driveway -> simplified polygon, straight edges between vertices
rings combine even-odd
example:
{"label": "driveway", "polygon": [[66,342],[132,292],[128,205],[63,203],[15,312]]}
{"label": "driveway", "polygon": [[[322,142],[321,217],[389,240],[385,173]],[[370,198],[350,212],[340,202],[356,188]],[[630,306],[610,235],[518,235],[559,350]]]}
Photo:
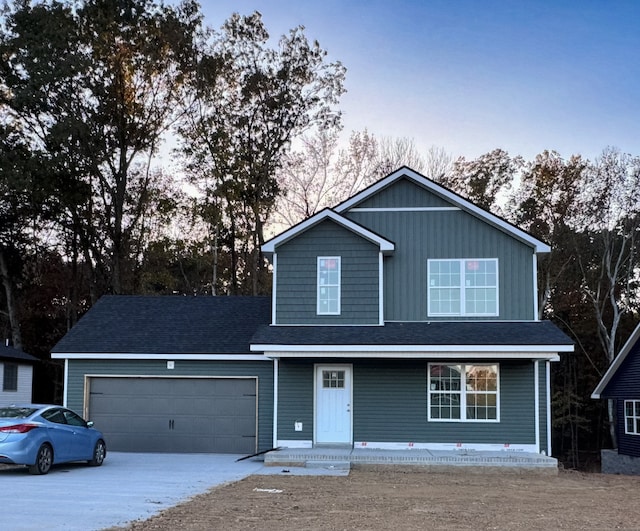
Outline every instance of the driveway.
{"label": "driveway", "polygon": [[22,467],[0,467],[0,482],[3,494],[2,528],[17,531],[33,531],[50,530],[81,531],[98,530],[127,523],[139,519],[145,519],[171,506],[220,484],[238,480],[261,471],[264,462],[250,459],[235,462],[239,455],[199,454],[142,454],[110,452],[102,467],[94,468],[81,464],[55,466],[46,476],[32,476]]}

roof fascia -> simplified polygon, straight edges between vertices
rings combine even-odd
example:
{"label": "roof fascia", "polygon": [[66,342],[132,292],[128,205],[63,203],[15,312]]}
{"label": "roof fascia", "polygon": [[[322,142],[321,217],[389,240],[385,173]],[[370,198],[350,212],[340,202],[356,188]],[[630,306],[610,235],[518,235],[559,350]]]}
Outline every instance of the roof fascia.
{"label": "roof fascia", "polygon": [[546,353],[573,352],[573,345],[560,344],[556,345],[298,345],[276,344],[252,344],[250,348],[254,352],[269,352],[320,353],[324,356],[329,351],[336,353],[361,353],[367,356],[373,353],[459,353],[465,354],[474,353],[482,353],[483,355],[499,353]]}
{"label": "roof fascia", "polygon": [[445,198],[449,201],[457,205],[462,209],[478,217],[510,234],[514,237],[534,247],[536,253],[549,253],[551,250],[550,246],[501,218],[482,209],[464,198],[407,167],[403,166],[386,177],[345,201],[334,208],[337,213],[341,214],[348,210],[352,207],[403,177],[407,177],[422,186]]}
{"label": "roof fascia", "polygon": [[204,354],[146,353],[51,353],[51,359],[102,360],[185,360],[226,361],[272,361],[264,355],[256,354]]}
{"label": "roof fascia", "polygon": [[480,360],[536,360],[559,361],[559,356],[557,352],[532,351],[528,352],[501,352],[469,351],[461,352],[439,351],[398,351],[356,352],[342,353],[331,350],[322,352],[284,351],[275,349],[264,353],[269,358],[308,359],[321,358],[340,359],[344,358],[353,359],[430,359],[455,360],[469,359]]}
{"label": "roof fascia", "polygon": [[387,240],[356,223],[342,216],[330,209],[325,209],[287,230],[263,244],[262,251],[266,253],[274,253],[276,247],[292,239],[323,221],[328,219],[333,221],[347,229],[379,246],[381,252],[385,254],[393,252],[395,247],[394,243]]}
{"label": "roof fascia", "polygon": [[640,337],[640,324],[638,324],[623,347],[618,355],[608,369],[591,395],[592,400],[601,398],[601,394],[604,390],[619,368]]}

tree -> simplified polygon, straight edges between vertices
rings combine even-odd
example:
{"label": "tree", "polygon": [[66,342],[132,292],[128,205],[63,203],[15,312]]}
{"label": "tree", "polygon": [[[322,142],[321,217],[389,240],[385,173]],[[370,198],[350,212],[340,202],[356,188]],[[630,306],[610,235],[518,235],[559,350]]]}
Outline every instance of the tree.
{"label": "tree", "polygon": [[180,114],[180,96],[200,21],[197,4],[188,0],[172,8],[148,0],[87,0],[77,4],[72,1],[31,4],[19,2],[9,7],[0,45],[2,56],[3,109],[8,119],[22,124],[31,149],[43,153],[53,174],[60,178],[60,189],[68,192],[60,198],[66,205],[65,234],[73,240],[69,247],[80,245],[85,260],[92,265],[93,285],[98,284],[100,272],[107,276],[105,286],[98,288],[120,293],[132,290],[130,271],[135,261],[133,236],[141,223],[152,180],[151,162],[163,135]]}
{"label": "tree", "polygon": [[[581,229],[580,238],[588,244],[589,252],[576,255],[582,273],[583,293],[592,308],[597,325],[598,336],[605,356],[607,366],[613,362],[621,345],[618,334],[624,315],[638,309],[638,271],[639,261],[638,238],[640,231],[640,157],[635,157],[608,147],[583,175],[581,203],[575,213],[574,221]],[[608,411],[611,439],[616,445],[613,403],[609,401]]]}
{"label": "tree", "polygon": [[520,156],[512,157],[502,149],[496,149],[486,154],[482,155],[477,160],[467,161],[464,157],[460,157],[454,162],[452,171],[444,175],[440,181],[444,185],[486,210],[490,210],[499,215],[503,212],[499,202],[513,184],[515,175],[522,168],[523,160]]}
{"label": "tree", "polygon": [[326,53],[317,42],[309,43],[301,26],[281,37],[276,48],[268,47],[269,35],[259,12],[248,16],[232,15],[223,25],[221,33],[215,34],[210,45],[199,52],[197,76],[192,79],[190,112],[180,128],[183,139],[182,147],[193,182],[199,186],[215,240],[226,237],[232,257],[231,291],[257,294],[266,290],[266,267],[260,248],[264,241],[265,224],[272,213],[280,191],[276,177],[286,151],[295,137],[312,128],[324,129],[339,124],[340,114],[334,107],[343,92],[345,69],[339,62],[326,63]]}
{"label": "tree", "polygon": [[277,176],[282,195],[278,197],[276,223],[291,226],[327,207],[333,207],[384,176],[402,166],[408,166],[417,171],[425,171],[428,177],[435,178],[448,173],[451,159],[442,149],[433,147],[427,151],[426,157],[421,156],[413,141],[406,138],[383,138],[379,140],[366,130],[360,132],[356,131],[351,133],[346,147],[341,150],[338,131],[322,131],[302,138],[300,150],[290,152]]}

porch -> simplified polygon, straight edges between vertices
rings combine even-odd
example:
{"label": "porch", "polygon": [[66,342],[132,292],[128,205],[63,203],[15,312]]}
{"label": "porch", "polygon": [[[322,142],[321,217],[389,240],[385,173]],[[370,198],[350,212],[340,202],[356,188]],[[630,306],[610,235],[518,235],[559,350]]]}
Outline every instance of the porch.
{"label": "porch", "polygon": [[433,472],[490,473],[501,473],[558,475],[558,464],[555,458],[535,453],[523,452],[457,450],[446,451],[417,449],[407,450],[389,450],[354,448],[315,448],[309,449],[283,448],[266,453],[264,460],[265,465],[277,467],[334,468],[348,469],[359,466],[376,466],[383,465],[424,467]]}

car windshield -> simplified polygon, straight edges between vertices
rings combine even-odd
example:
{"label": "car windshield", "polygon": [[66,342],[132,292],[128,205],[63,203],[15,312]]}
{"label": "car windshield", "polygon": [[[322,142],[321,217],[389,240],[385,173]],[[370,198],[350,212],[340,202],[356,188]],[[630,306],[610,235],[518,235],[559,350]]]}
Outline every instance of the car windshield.
{"label": "car windshield", "polygon": [[28,417],[38,410],[36,408],[20,407],[6,407],[4,408],[0,408],[0,418],[24,418]]}

